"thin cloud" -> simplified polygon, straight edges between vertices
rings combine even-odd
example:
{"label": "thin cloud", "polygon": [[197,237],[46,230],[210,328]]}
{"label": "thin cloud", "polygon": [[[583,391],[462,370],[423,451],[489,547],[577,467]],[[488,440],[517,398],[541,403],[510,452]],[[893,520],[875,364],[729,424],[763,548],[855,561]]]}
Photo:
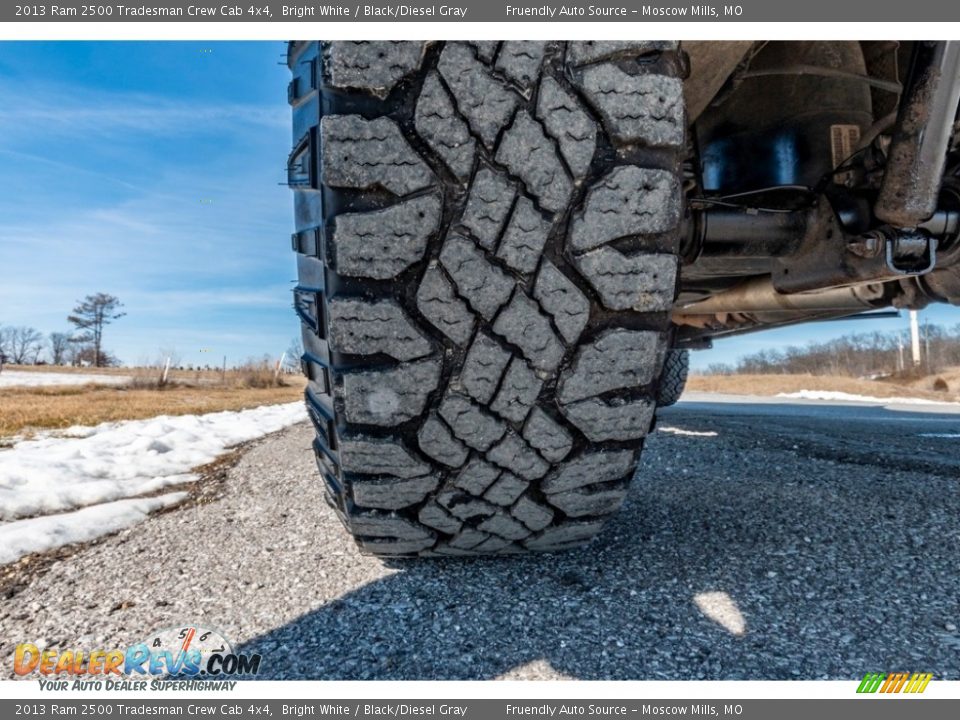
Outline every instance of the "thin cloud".
{"label": "thin cloud", "polygon": [[[93,136],[108,137],[125,131],[168,136],[212,130],[230,132],[244,126],[288,128],[289,118],[280,105],[267,105],[185,102],[149,94],[84,90],[80,92],[68,85],[50,85],[42,92],[35,89],[27,93],[8,83],[0,83],[0,94],[5,98],[0,113],[0,131],[9,137],[25,133],[34,138],[41,131],[88,139]],[[41,100],[41,96],[56,98],[56,102]]]}

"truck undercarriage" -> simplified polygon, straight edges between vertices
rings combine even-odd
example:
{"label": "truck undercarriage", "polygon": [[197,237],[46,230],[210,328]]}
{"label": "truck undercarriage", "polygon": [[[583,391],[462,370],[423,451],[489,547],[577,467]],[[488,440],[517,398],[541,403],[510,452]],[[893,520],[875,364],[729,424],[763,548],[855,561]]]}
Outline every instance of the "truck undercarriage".
{"label": "truck undercarriage", "polygon": [[843,317],[886,307],[919,309],[931,302],[960,303],[960,156],[954,134],[960,86],[960,50],[954,42],[706,42],[683,44],[691,67],[684,88],[691,131],[684,179],[687,209],[682,237],[680,295],[672,316],[677,347],[705,347],[711,339],[814,320]]}

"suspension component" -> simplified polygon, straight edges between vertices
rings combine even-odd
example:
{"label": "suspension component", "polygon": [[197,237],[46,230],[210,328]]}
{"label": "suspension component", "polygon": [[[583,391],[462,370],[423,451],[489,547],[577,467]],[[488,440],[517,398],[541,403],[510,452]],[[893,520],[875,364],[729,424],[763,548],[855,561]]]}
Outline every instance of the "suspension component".
{"label": "suspension component", "polygon": [[875,214],[880,220],[898,228],[914,228],[932,216],[936,209],[952,131],[960,96],[960,42],[922,42],[917,44],[912,72],[900,106],[880,193],[875,205]]}

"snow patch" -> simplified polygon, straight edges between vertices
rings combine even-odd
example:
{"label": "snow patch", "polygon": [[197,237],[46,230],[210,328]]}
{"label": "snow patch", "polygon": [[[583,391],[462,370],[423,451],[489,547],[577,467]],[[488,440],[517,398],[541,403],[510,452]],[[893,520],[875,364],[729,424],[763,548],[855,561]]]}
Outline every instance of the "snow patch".
{"label": "snow patch", "polygon": [[803,390],[797,392],[787,393],[778,393],[775,397],[795,399],[872,403],[885,405],[894,404],[921,405],[954,406],[960,405],[960,403],[934,400],[923,398],[897,397],[877,397],[854,394],[837,391]]}
{"label": "snow patch", "polygon": [[71,543],[87,542],[103,535],[119,531],[143,521],[151,512],[180,503],[188,496],[188,492],[176,492],[155,497],[122,500],[93,506],[72,512],[0,524],[0,565],[10,563],[29,553],[46,551]]}
{"label": "snow patch", "polygon": [[[82,508],[99,509],[110,522],[103,522],[104,530],[93,535],[114,532],[119,521],[132,523],[152,510],[143,510],[157,498],[139,499],[140,505],[121,504],[124,500],[158,492],[165,488],[196,481],[192,469],[213,461],[230,447],[308,419],[302,401],[238,411],[227,411],[203,415],[161,416],[144,420],[104,423],[94,427],[70,427],[66,437],[50,434],[18,442],[0,454],[0,543],[7,558],[12,548],[26,544],[4,542],[17,527],[39,535],[30,545],[44,550],[69,542],[78,542],[77,537],[94,531],[86,528],[100,526],[98,521],[91,526],[89,516],[74,511]],[[168,499],[178,493],[160,496]]]}
{"label": "snow patch", "polygon": [[661,426],[657,428],[657,432],[663,432],[676,435],[702,437],[717,437],[718,433],[711,431],[694,431],[668,426]]}
{"label": "snow patch", "polygon": [[107,385],[116,385],[128,383],[132,378],[125,375],[116,375],[84,373],[68,373],[23,371],[4,369],[0,376],[0,387],[33,387],[96,384]]}

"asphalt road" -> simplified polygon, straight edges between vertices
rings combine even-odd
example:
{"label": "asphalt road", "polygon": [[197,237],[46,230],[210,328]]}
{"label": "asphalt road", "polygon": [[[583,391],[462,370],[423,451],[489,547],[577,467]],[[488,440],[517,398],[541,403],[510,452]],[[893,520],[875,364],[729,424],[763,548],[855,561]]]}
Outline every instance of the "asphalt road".
{"label": "asphalt road", "polygon": [[254,444],[232,470],[212,503],[169,512],[49,565],[49,569],[0,603],[0,655],[8,658],[16,641],[68,647],[124,647],[157,629],[192,622],[219,629],[245,650],[263,654],[262,676],[270,678],[391,679],[581,678],[586,679],[859,679],[866,671],[925,671],[945,680],[960,678],[960,413],[935,407],[891,408],[692,395],[661,415],[658,431],[650,438],[629,501],[601,538],[585,549],[561,554],[498,559],[383,562],[359,556],[322,500],[310,452],[311,429],[303,424]]}

